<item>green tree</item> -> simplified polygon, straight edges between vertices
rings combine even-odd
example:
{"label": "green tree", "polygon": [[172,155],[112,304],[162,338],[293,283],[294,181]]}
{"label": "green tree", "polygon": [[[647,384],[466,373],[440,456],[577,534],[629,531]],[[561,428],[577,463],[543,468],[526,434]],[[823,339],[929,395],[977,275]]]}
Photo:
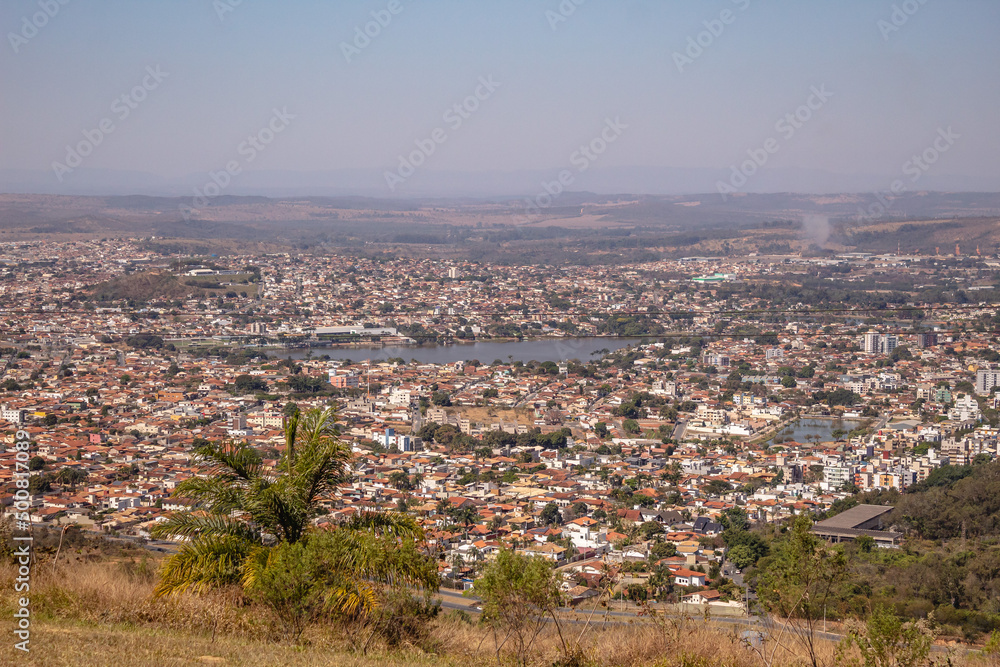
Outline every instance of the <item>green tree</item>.
{"label": "green tree", "polygon": [[259,551],[244,580],[246,591],[254,599],[270,608],[291,638],[297,638],[308,624],[324,616],[336,614],[350,618],[366,614],[378,608],[383,593],[376,588],[377,584],[402,588],[411,585],[429,587],[436,591],[437,577],[436,565],[417,550],[414,540],[397,541],[396,535],[342,528],[331,531],[312,531],[296,542],[285,542],[265,551]]}
{"label": "green tree", "polygon": [[486,567],[481,577],[475,583],[473,591],[483,599],[482,615],[483,621],[492,631],[498,665],[504,648],[510,643],[517,665],[527,665],[533,643],[546,624],[547,615],[562,635],[556,611],[562,603],[558,577],[553,570],[550,562],[542,557],[528,557],[503,548],[492,563]]}
{"label": "green tree", "polygon": [[236,377],[233,385],[235,393],[246,394],[257,392],[266,392],[268,388],[267,382],[260,378],[254,377],[248,374],[243,374]]}
{"label": "green tree", "polygon": [[812,521],[808,516],[801,515],[796,518],[786,537],[773,545],[771,555],[761,560],[752,578],[760,602],[769,615],[768,622],[774,626],[769,634],[779,643],[788,635],[803,648],[813,667],[819,667],[818,625],[833,606],[838,588],[846,578],[846,559],[841,548],[832,548],[810,532]]}
{"label": "green tree", "polygon": [[836,663],[844,667],[917,667],[927,664],[934,637],[926,621],[904,622],[893,613],[881,606],[877,606],[865,623],[853,622],[848,623],[848,631],[844,639],[836,647]]}
{"label": "green tree", "polygon": [[389,484],[400,491],[412,491],[414,487],[409,475],[402,471],[395,471],[389,475]]}
{"label": "green tree", "polygon": [[640,527],[640,531],[646,540],[650,540],[655,535],[662,534],[665,532],[663,526],[654,521],[646,521]]}
{"label": "green tree", "polygon": [[562,518],[557,505],[554,503],[549,503],[544,506],[539,517],[540,522],[545,525],[552,525],[561,523]]}

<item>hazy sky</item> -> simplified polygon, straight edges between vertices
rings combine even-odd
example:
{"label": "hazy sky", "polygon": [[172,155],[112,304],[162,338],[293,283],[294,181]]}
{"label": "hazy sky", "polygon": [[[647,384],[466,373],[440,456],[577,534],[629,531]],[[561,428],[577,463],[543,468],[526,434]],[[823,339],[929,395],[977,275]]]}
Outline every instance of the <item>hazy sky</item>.
{"label": "hazy sky", "polygon": [[[942,174],[983,174],[1000,179],[1000,136],[996,122],[1000,101],[1000,3],[995,0],[689,0],[562,0],[535,0],[382,0],[359,2],[294,0],[56,0],[2,0],[0,14],[5,43],[0,46],[0,169],[48,170],[104,121],[111,130],[82,162],[84,167],[143,171],[170,177],[218,169],[235,160],[241,169],[303,170],[398,167],[398,159],[441,128],[426,170],[566,169],[579,146],[599,137],[609,118],[627,126],[599,159],[600,166],[730,167],[774,138],[767,167],[898,174],[907,158],[932,146],[940,127],[959,135],[933,168]],[[790,135],[775,124],[809,100],[813,86],[833,93],[824,101],[814,96],[807,120]],[[373,18],[372,11],[392,18],[367,45],[345,56],[344,49]],[[283,129],[260,151],[240,144],[270,124]],[[464,119],[444,112],[478,91],[481,97]],[[144,83],[140,101],[118,99]],[[295,116],[275,121],[274,108]],[[481,86],[480,77],[500,84],[494,89]],[[691,39],[707,45],[686,53]],[[47,4],[54,17],[36,16]]]}

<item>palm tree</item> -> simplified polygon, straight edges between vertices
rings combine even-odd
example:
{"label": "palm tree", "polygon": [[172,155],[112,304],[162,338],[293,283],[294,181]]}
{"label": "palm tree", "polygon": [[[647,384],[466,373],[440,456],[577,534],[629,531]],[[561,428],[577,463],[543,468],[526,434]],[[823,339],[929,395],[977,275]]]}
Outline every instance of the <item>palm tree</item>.
{"label": "palm tree", "polygon": [[474,524],[479,520],[478,510],[472,506],[464,506],[466,507],[456,508],[451,511],[452,520],[463,526],[466,539],[468,538],[469,527]]}
{"label": "palm tree", "polygon": [[[335,410],[329,408],[291,417],[286,432],[286,452],[274,471],[265,467],[258,452],[245,443],[209,443],[197,449],[197,459],[206,473],[180,482],[172,495],[196,501],[194,511],[175,513],[150,531],[154,537],[180,537],[188,540],[164,563],[156,594],[164,595],[240,584],[248,594],[259,590],[262,581],[273,581],[267,571],[271,564],[280,569],[293,557],[314,564],[322,561],[323,611],[362,614],[376,606],[379,585],[403,583],[437,588],[437,577],[415,546],[423,531],[410,516],[396,513],[364,512],[329,531],[316,528],[312,520],[322,513],[321,504],[339,484],[349,478],[349,451],[334,435]],[[301,559],[302,549],[313,549],[309,559]]]}

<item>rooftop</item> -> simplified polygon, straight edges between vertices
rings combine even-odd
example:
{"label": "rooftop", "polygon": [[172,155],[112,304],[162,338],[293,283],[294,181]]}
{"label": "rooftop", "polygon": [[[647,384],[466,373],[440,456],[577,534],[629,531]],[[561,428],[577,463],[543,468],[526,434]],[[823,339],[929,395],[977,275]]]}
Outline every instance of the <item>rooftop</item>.
{"label": "rooftop", "polygon": [[894,509],[893,506],[867,505],[862,504],[849,509],[833,517],[817,523],[815,527],[825,529],[854,529],[858,528],[865,523],[888,513]]}

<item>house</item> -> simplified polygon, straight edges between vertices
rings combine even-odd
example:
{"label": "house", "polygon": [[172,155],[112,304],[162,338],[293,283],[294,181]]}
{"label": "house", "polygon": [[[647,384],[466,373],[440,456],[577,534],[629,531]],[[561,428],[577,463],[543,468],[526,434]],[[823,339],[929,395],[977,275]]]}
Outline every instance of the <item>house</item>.
{"label": "house", "polygon": [[670,568],[674,578],[674,583],[680,586],[704,586],[707,581],[707,575],[700,572],[690,570],[686,568]]}
{"label": "house", "polygon": [[721,592],[714,590],[706,590],[692,593],[682,596],[681,600],[684,602],[694,604],[710,604],[710,603],[721,600]]}

